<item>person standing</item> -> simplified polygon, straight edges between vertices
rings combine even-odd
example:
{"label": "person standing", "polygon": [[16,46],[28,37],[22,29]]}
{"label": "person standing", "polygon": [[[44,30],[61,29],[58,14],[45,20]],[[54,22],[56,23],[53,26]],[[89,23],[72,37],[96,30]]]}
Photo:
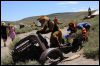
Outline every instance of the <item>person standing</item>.
{"label": "person standing", "polygon": [[60,23],[57,17],[56,17],[53,19],[54,23],[61,24],[63,23],[61,21]]}
{"label": "person standing", "polygon": [[10,31],[9,32],[10,28],[10,23],[8,23],[7,28],[7,34],[9,37],[9,33]]}
{"label": "person standing", "polygon": [[9,31],[9,35],[13,42],[13,40],[14,40],[16,36],[15,27],[12,25],[10,25]]}
{"label": "person standing", "polygon": [[3,40],[4,44],[4,47],[6,47],[7,35],[7,27],[5,22],[2,22],[1,25],[1,36]]}

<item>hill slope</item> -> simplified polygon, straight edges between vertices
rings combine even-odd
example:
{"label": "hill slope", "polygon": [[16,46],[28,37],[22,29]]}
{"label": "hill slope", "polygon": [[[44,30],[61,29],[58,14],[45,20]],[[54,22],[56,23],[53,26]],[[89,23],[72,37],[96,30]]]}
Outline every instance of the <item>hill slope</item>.
{"label": "hill slope", "polygon": [[[62,24],[64,24],[70,21],[71,20],[73,20],[77,18],[81,17],[81,18],[87,15],[89,13],[87,12],[65,12],[63,13],[56,13],[47,15],[51,20],[55,18],[53,17],[57,17],[59,20],[60,21],[64,23]],[[23,19],[16,21],[3,21],[8,23],[9,22],[10,22],[14,24],[24,23],[27,24],[33,24],[31,23],[35,22],[35,24],[39,25],[39,24],[36,19],[37,19],[38,16],[33,16],[31,17],[23,18]],[[94,12],[96,10],[91,11]]]}

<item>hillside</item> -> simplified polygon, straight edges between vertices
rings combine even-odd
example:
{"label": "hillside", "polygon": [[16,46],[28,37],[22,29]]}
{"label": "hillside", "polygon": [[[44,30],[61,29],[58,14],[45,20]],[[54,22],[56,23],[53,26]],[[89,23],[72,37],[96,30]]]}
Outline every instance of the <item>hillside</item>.
{"label": "hillside", "polygon": [[[88,13],[86,12],[65,12],[63,13],[56,13],[47,15],[51,20],[55,18],[53,17],[57,17],[59,20],[59,21],[63,22],[64,26],[66,22],[67,23],[70,21],[80,17],[83,18],[85,15],[86,17]],[[29,24],[29,25],[33,23],[34,21],[35,23],[35,24],[39,25],[39,24],[36,19],[37,19],[38,16],[34,16],[30,17],[27,17],[17,21],[3,21],[8,23],[9,22],[10,22],[14,24],[24,23],[25,24]],[[92,11],[92,12],[93,13],[95,10]]]}

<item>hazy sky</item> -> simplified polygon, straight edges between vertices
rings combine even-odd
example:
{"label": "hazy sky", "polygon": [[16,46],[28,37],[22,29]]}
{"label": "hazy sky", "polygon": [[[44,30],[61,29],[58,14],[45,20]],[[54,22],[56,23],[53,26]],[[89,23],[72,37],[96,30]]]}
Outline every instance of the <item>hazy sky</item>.
{"label": "hazy sky", "polygon": [[90,6],[92,10],[97,9],[99,9],[99,1],[1,1],[1,20],[4,21],[14,21],[22,19],[28,17],[40,15],[45,15],[54,13],[65,12],[73,12],[84,11],[84,10],[86,11],[89,7]]}

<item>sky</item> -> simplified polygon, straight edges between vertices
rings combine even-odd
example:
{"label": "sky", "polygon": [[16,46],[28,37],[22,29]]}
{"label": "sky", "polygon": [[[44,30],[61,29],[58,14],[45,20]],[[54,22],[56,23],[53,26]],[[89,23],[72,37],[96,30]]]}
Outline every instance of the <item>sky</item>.
{"label": "sky", "polygon": [[15,21],[20,20],[24,18],[33,16],[46,15],[54,13],[71,12],[76,12],[83,11],[87,11],[89,7],[93,10],[95,9],[99,9],[99,1],[1,1],[1,21]]}

